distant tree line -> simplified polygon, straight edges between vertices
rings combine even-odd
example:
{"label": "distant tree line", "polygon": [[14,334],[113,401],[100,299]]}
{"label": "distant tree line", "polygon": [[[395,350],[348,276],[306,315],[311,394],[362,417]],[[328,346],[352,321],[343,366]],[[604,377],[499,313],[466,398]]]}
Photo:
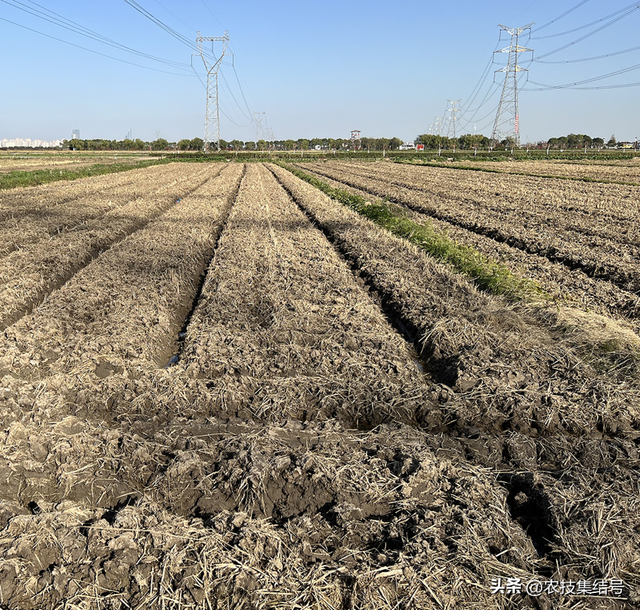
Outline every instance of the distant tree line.
{"label": "distant tree line", "polygon": [[[575,134],[571,133],[570,135],[550,138],[547,143],[547,148],[558,149],[568,149],[591,148],[603,148],[605,144],[605,140],[599,137],[593,138],[585,134]],[[607,146],[615,148],[617,143],[615,138],[613,135],[607,143]]]}
{"label": "distant tree line", "polygon": [[[64,140],[63,147],[74,150],[84,150],[101,151],[109,150],[122,151],[165,151],[202,151],[204,147],[204,139],[198,137],[191,139],[184,139],[172,143],[161,137],[148,143],[140,139],[108,140],[100,139],[84,140],[80,139]],[[294,139],[268,141],[261,139],[254,141],[242,141],[237,139],[220,141],[221,149],[231,151],[265,151],[269,150],[290,151],[323,150],[348,150],[353,148],[353,142],[348,138],[320,138],[306,139]],[[490,138],[481,134],[465,134],[455,138],[431,134],[422,134],[415,138],[414,143],[423,145],[426,150],[466,150],[495,148],[500,149],[514,148],[514,141],[509,138],[493,144]],[[557,137],[527,145],[533,148],[572,149],[605,147],[605,139],[597,137],[593,138],[584,134],[568,134],[570,135]],[[357,150],[378,151],[399,149],[403,142],[400,138],[375,138],[363,137],[355,142]],[[619,144],[613,135],[606,143],[607,148],[616,148]]]}
{"label": "distant tree line", "polygon": [[[418,135],[415,141],[416,144],[422,144],[428,150],[448,149],[471,150],[477,148],[489,148],[491,142],[489,138],[481,134],[466,134],[456,138],[450,138],[445,136],[429,134]],[[503,146],[508,146],[508,140],[502,143]]]}
{"label": "distant tree line", "polygon": [[[131,140],[79,139],[63,140],[63,147],[73,150],[108,151],[108,150],[123,151],[152,150],[157,151],[168,150],[191,151],[203,151],[204,139],[197,137],[192,139],[182,139],[177,142],[170,142],[165,139],[160,138],[151,142],[146,142],[140,139]],[[255,141],[243,141],[236,139],[230,141],[220,140],[221,149],[234,151],[265,151],[270,150],[293,151],[301,151],[314,149],[325,150],[347,150],[352,148],[353,144],[349,138],[320,138],[306,139],[294,139],[269,141],[262,139]],[[399,138],[370,138],[364,137],[356,141],[356,147],[360,150],[397,150],[404,142]]]}

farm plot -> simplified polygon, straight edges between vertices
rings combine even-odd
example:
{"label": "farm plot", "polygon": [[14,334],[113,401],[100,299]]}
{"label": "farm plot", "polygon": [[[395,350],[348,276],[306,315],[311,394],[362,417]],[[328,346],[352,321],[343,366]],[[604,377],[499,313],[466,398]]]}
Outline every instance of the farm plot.
{"label": "farm plot", "polygon": [[[102,252],[143,226],[166,210],[183,196],[188,194],[203,182],[206,170],[198,168],[183,173],[178,167],[158,175],[155,171],[145,186],[135,194],[132,200],[129,195],[120,196],[120,205],[115,206],[111,197],[105,201],[98,197],[94,201],[83,199],[79,211],[75,205],[65,204],[54,214],[48,213],[23,222],[23,239],[13,252],[0,259],[0,329],[4,329],[34,307],[56,288],[62,285],[80,269]],[[156,187],[159,179],[165,181],[162,187]],[[53,225],[58,231],[50,236]],[[60,226],[64,218],[67,224]]]}
{"label": "farm plot", "polygon": [[[565,264],[554,262],[543,256],[529,253],[505,243],[437,218],[420,213],[405,207],[403,213],[413,221],[419,224],[429,223],[435,230],[460,244],[473,247],[479,252],[504,265],[517,276],[535,281],[557,301],[579,308],[587,312],[595,312],[609,318],[615,319],[633,328],[636,334],[640,334],[640,298],[637,294],[620,288],[609,281],[590,277],[580,270],[568,268]],[[383,204],[385,199],[372,197],[371,193],[331,178],[324,174],[318,173],[307,164],[300,167],[307,173],[319,179],[331,187]]]}
{"label": "farm plot", "polygon": [[487,162],[475,161],[470,165],[469,161],[454,162],[453,165],[459,165],[488,170],[492,172],[498,172],[544,176],[557,176],[580,179],[598,180],[640,185],[640,156],[634,159],[619,161],[607,161],[587,160],[575,162],[569,161],[536,161],[498,162]]}
{"label": "farm plot", "polygon": [[177,169],[170,170],[165,166],[156,167],[111,175],[52,184],[48,186],[22,188],[0,192],[0,257],[27,243],[40,239],[46,239],[59,232],[77,226],[143,194],[150,187],[169,179],[172,171],[177,176]]}
{"label": "farm plot", "polygon": [[[635,386],[588,363],[560,333],[482,293],[416,249],[387,234],[277,166],[224,164],[224,170],[207,169],[209,180],[84,266],[34,311],[4,329],[0,340],[0,592],[8,608],[203,608],[529,608],[529,598],[490,593],[491,578],[553,579],[624,579],[624,603],[635,604],[640,568],[638,549],[638,400]],[[539,608],[615,608],[619,599],[580,599],[558,593],[540,598]],[[400,333],[411,339],[422,352],[418,362]]]}
{"label": "farm plot", "polygon": [[468,172],[378,164],[350,164],[346,168],[327,163],[310,166],[314,171],[379,197],[386,197],[423,214],[512,246],[529,254],[534,254],[562,264],[569,269],[579,269],[591,278],[608,280],[623,290],[634,292],[640,289],[637,212],[636,207],[640,191],[638,187],[560,182],[516,176],[488,177],[480,172]]}
{"label": "farm plot", "polygon": [[98,163],[105,165],[119,163],[136,163],[140,161],[149,160],[154,158],[144,155],[129,156],[123,155],[96,155],[92,157],[57,157],[54,155],[32,158],[13,157],[6,155],[0,155],[0,173],[5,173],[15,171],[22,171],[68,169],[74,169],[94,165]]}

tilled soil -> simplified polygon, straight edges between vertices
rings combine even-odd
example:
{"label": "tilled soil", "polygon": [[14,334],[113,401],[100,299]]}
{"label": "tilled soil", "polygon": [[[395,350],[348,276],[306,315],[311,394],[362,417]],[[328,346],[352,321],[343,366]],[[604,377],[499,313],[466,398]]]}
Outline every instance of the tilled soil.
{"label": "tilled soil", "polygon": [[[593,608],[638,607],[640,583],[638,445],[640,427],[637,384],[584,358],[580,347],[553,325],[477,291],[469,282],[276,166],[227,164],[190,173],[191,191],[73,272],[39,307],[8,326],[0,336],[0,602],[10,609],[47,608]],[[528,581],[622,579],[622,595],[583,597],[553,591],[538,597],[490,591],[494,578]],[[147,195],[161,207],[164,194]]]}
{"label": "tilled soil", "polygon": [[339,164],[327,162],[310,164],[313,171],[378,197],[387,198],[424,215],[511,246],[527,254],[535,255],[563,265],[570,271],[579,270],[591,278],[610,282],[626,292],[637,293],[639,288],[637,202],[640,195],[639,187],[604,184],[588,184],[529,177],[486,174],[479,172],[379,163],[357,163]]}
{"label": "tilled soil", "polygon": [[[517,275],[536,281],[557,301],[614,319],[633,328],[636,334],[640,334],[640,297],[635,293],[621,288],[606,279],[590,277],[579,269],[571,269],[559,262],[554,262],[543,256],[529,253],[506,243],[434,217],[407,209],[406,214],[414,221],[421,224],[430,223],[436,231],[443,233],[458,243],[470,246],[494,260],[500,261]],[[353,187],[343,182],[330,178],[324,173],[318,173],[308,164],[299,167],[304,171],[320,179],[331,186],[363,197],[369,200],[384,201],[374,197],[367,191]]]}
{"label": "tilled soil", "polygon": [[583,179],[609,181],[631,184],[640,185],[640,156],[636,153],[634,158],[622,160],[590,160],[576,161],[558,160],[542,161],[538,160],[534,161],[495,162],[469,161],[455,162],[451,165],[460,165],[483,169],[494,172],[498,172],[547,176],[561,176],[576,179]]}

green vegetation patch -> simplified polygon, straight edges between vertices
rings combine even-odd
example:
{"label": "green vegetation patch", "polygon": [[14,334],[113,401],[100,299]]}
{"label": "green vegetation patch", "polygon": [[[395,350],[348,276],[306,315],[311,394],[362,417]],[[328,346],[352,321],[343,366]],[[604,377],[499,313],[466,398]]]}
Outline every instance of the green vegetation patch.
{"label": "green vegetation patch", "polygon": [[420,224],[409,219],[402,208],[389,202],[379,203],[368,202],[361,196],[335,188],[297,168],[282,164],[288,171],[317,188],[332,198],[344,204],[396,235],[407,240],[442,261],[449,263],[458,271],[473,279],[480,288],[494,294],[503,295],[512,300],[538,301],[552,298],[537,283],[515,275],[504,265],[485,256],[472,247],[459,244],[445,235],[436,231],[430,223]]}
{"label": "green vegetation patch", "polygon": [[143,168],[168,162],[168,160],[161,159],[161,160],[144,161],[133,163],[98,164],[76,169],[54,169],[48,170],[14,171],[4,174],[0,174],[0,190],[8,189],[19,187],[35,186],[52,182],[64,180],[69,180],[121,172],[136,169]]}

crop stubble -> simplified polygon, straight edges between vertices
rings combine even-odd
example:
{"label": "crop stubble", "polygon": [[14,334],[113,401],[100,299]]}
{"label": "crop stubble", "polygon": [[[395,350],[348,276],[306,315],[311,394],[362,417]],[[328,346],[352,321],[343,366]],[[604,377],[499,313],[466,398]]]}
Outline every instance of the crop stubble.
{"label": "crop stubble", "polygon": [[[491,255],[491,242],[512,247],[524,254],[520,259],[525,261],[527,255],[545,258],[566,268],[568,272],[579,271],[597,283],[597,294],[609,294],[606,298],[614,312],[624,317],[635,318],[638,310],[637,287],[638,280],[637,249],[637,211],[638,187],[566,183],[541,179],[528,190],[530,179],[517,176],[507,176],[517,184],[504,184],[492,174],[435,168],[421,168],[381,164],[346,164],[340,167],[327,163],[311,165],[312,171],[379,197],[386,197],[439,222],[442,228],[450,228],[462,242],[477,246]],[[581,290],[579,285],[581,276],[578,272],[569,282],[568,288],[578,292],[578,299],[588,304],[595,299],[589,292],[594,283],[587,281]],[[510,251],[499,248],[508,261]],[[479,240],[467,233],[474,233],[486,239]],[[528,264],[535,267],[535,257]],[[557,270],[551,274],[558,277]]]}
{"label": "crop stubble", "polygon": [[[271,167],[286,192],[262,165],[232,166],[83,268],[39,308],[5,330],[0,368],[0,481],[0,591],[11,608],[66,607],[267,608],[507,607],[512,601],[487,593],[491,575],[531,577],[552,574],[575,578],[622,577],[636,585],[640,559],[634,544],[638,522],[636,451],[632,438],[638,422],[632,395],[623,385],[615,397],[609,385],[546,329],[477,290],[412,247],[388,235],[279,168]],[[423,353],[431,378],[423,378],[387,319],[419,338],[427,334]],[[198,277],[216,249],[175,366],[162,369],[198,289]],[[553,608],[585,607],[567,597],[556,597]],[[345,425],[366,427],[387,420],[373,431],[346,430]],[[581,401],[596,412],[578,413]]]}
{"label": "crop stubble", "polygon": [[[624,289],[635,291],[640,288],[637,271],[638,247],[637,204],[640,187],[579,183],[559,181],[550,186],[548,179],[504,175],[488,180],[483,172],[467,172],[400,165],[352,163],[343,168],[329,162],[313,167],[319,172],[381,197],[386,197],[423,213],[512,245],[529,253],[541,255],[575,269],[581,269],[591,277],[607,279]],[[536,179],[538,184],[528,184]],[[453,173],[444,176],[440,172]]]}
{"label": "crop stubble", "polygon": [[[411,220],[419,224],[430,223],[434,229],[458,243],[472,247],[488,257],[505,265],[515,274],[538,282],[555,300],[581,309],[587,312],[595,312],[607,318],[616,319],[632,327],[636,333],[640,333],[640,321],[638,317],[640,310],[640,298],[637,294],[621,288],[607,280],[590,277],[578,269],[571,269],[561,263],[552,261],[542,255],[534,254],[444,220],[405,207],[404,212]],[[377,197],[366,191],[329,177],[326,172],[320,173],[310,164],[305,164],[299,168],[321,180],[330,186],[381,203],[385,200]],[[603,318],[599,323],[603,330],[606,326],[606,322]]]}

